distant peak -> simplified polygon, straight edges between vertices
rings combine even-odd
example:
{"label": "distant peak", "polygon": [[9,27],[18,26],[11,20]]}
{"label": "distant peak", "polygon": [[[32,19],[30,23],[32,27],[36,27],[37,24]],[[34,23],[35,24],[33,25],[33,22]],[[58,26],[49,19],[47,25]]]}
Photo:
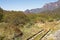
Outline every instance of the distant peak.
{"label": "distant peak", "polygon": [[37,8],[29,10],[26,10],[26,12],[30,13],[28,12],[36,13],[48,10],[53,10],[60,7],[60,0],[58,0],[58,1],[45,4],[42,8],[38,8],[37,10]]}

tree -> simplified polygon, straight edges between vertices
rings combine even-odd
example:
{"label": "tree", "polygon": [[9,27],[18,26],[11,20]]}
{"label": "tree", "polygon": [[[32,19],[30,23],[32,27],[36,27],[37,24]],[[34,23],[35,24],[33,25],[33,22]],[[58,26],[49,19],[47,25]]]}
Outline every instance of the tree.
{"label": "tree", "polygon": [[3,17],[3,10],[0,6],[0,23],[2,21]]}

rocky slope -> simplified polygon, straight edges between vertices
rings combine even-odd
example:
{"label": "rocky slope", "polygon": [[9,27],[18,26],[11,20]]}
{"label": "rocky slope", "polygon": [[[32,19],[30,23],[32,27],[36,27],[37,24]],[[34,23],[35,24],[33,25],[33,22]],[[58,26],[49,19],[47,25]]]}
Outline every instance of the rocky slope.
{"label": "rocky slope", "polygon": [[31,13],[29,12],[36,13],[48,10],[53,10],[60,7],[60,0],[56,1],[58,2],[53,2],[45,4],[42,8],[38,8],[29,10],[30,9],[25,10],[26,13]]}

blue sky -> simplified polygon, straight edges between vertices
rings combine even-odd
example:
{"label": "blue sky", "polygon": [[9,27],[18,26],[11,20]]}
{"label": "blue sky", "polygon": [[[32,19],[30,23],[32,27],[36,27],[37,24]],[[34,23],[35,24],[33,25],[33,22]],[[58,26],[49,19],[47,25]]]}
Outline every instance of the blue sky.
{"label": "blue sky", "polygon": [[32,9],[37,8],[41,8],[44,4],[57,1],[58,0],[0,0],[0,7],[1,7],[6,10],[19,10],[23,11],[27,9]]}

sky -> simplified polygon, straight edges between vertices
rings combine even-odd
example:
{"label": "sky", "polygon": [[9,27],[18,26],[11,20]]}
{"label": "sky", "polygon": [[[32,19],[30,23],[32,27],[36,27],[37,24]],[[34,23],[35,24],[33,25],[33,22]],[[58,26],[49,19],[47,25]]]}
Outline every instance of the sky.
{"label": "sky", "polygon": [[6,10],[18,10],[16,11],[20,10],[18,11],[23,11],[27,9],[30,9],[39,8],[43,7],[46,3],[55,2],[58,0],[0,0],[0,7]]}

